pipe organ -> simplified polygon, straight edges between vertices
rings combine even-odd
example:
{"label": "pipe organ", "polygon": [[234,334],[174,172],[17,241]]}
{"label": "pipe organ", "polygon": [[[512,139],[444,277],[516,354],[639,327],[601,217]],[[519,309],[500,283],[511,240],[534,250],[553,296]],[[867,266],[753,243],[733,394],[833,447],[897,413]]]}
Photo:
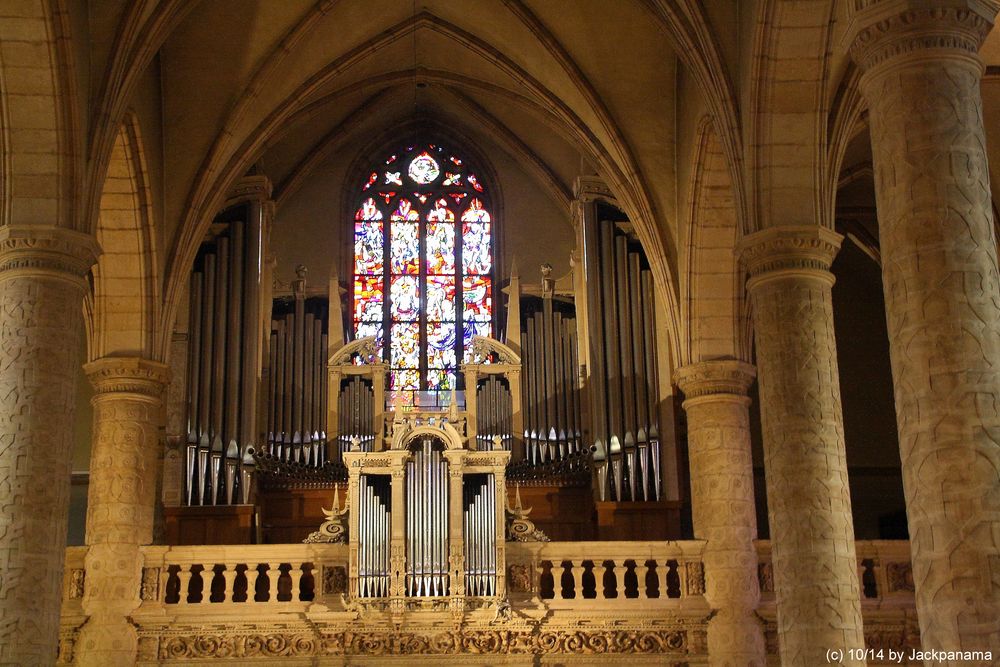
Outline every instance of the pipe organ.
{"label": "pipe organ", "polygon": [[266,412],[266,444],[263,451],[268,457],[319,468],[327,461],[327,384],[325,375],[328,340],[328,305],[324,298],[306,298],[305,268],[299,266],[298,277],[292,284],[293,298],[275,301],[272,310],[269,344],[270,371]]}
{"label": "pipe organ", "polygon": [[598,497],[602,500],[658,501],[661,496],[661,458],[659,431],[653,279],[646,258],[637,241],[633,241],[617,222],[597,219],[598,207],[590,207],[583,221],[586,296],[588,317],[590,410]]}
{"label": "pipe organ", "polygon": [[452,404],[447,413],[424,410],[394,417],[384,450],[374,451],[349,450],[342,455],[348,472],[349,544],[349,587],[351,595],[370,604],[381,604],[396,617],[415,604],[434,605],[444,599],[450,609],[461,612],[468,597],[495,601],[504,597],[504,540],[507,510],[505,472],[511,453],[500,449],[483,451],[471,449],[467,426],[470,417]]}
{"label": "pipe organ", "polygon": [[195,261],[190,281],[186,420],[187,426],[184,499],[187,505],[222,505],[248,502],[253,466],[254,445],[257,441],[256,407],[260,367],[261,298],[262,210],[258,203],[252,202],[233,207],[222,213],[212,226],[212,237],[202,244]]}

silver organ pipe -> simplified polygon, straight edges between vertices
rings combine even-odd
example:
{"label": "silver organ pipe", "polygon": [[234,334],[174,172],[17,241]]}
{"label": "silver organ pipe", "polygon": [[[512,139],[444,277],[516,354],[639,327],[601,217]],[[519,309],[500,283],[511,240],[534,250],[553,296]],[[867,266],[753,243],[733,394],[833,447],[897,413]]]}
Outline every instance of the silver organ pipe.
{"label": "silver organ pipe", "polygon": [[[658,392],[655,349],[654,297],[652,275],[642,251],[615,222],[598,221],[593,209],[584,219],[585,260],[587,276],[590,350],[589,389],[597,491],[599,500],[658,501],[661,490],[658,421]],[[570,410],[571,414],[578,415],[580,411]]]}
{"label": "silver organ pipe", "polygon": [[443,443],[426,436],[420,440],[406,466],[405,482],[406,486],[406,571],[405,584],[407,596],[432,597],[449,595],[448,550],[448,465],[442,455]]}
{"label": "silver organ pipe", "polygon": [[341,453],[349,451],[355,438],[360,442],[361,451],[369,452],[373,451],[375,438],[374,411],[374,390],[370,379],[357,376],[353,376],[342,381],[338,402],[339,433],[338,440]]}
{"label": "silver organ pipe", "polygon": [[368,598],[385,597],[389,594],[389,546],[391,533],[390,486],[389,478],[384,475],[361,475],[359,487],[359,566],[358,570],[359,596]]}
{"label": "silver organ pipe", "polygon": [[260,250],[262,218],[259,205],[250,203],[227,211],[216,222],[217,235],[203,243],[196,258],[190,283],[189,311],[190,319],[186,419],[188,425],[186,466],[187,484],[186,502],[191,505],[240,503],[246,496],[243,471],[247,455],[257,438],[256,388],[260,367],[261,312],[258,287],[260,280],[258,257]]}
{"label": "silver organ pipe", "polygon": [[477,450],[489,450],[493,448],[494,438],[499,437],[503,450],[511,451],[513,439],[512,427],[513,411],[509,382],[506,378],[498,375],[487,375],[477,384],[476,415]]}
{"label": "silver organ pipe", "polygon": [[465,582],[466,594],[470,596],[491,596],[496,594],[496,504],[494,475],[490,474],[466,475],[463,481],[463,528],[465,567]]}
{"label": "silver organ pipe", "polygon": [[[561,461],[580,454],[580,390],[576,368],[575,336],[576,322],[569,304],[561,304],[557,310],[551,294],[545,294],[539,307],[524,319],[525,325],[522,361],[524,382],[523,387],[525,423],[526,456],[528,464],[534,466]],[[501,396],[500,402],[509,401],[509,397]],[[507,417],[501,416],[501,423]]]}
{"label": "silver organ pipe", "polygon": [[[270,394],[267,407],[268,415],[266,456],[282,461],[317,469],[326,464],[327,415],[325,386],[327,378],[326,349],[327,334],[324,330],[328,317],[328,307],[325,299],[306,299],[304,273],[300,270],[299,279],[293,282],[293,297],[290,303],[288,299],[276,299],[273,308],[275,315],[271,322],[270,351]],[[341,429],[348,447],[351,434]],[[342,403],[345,397],[342,393],[338,398]]]}

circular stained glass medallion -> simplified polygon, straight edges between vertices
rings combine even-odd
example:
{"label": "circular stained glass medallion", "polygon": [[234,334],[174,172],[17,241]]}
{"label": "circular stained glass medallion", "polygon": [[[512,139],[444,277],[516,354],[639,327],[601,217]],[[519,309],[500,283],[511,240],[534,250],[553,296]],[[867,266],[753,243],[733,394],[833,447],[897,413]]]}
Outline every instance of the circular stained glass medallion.
{"label": "circular stained glass medallion", "polygon": [[413,159],[408,168],[408,176],[418,184],[426,184],[430,183],[436,179],[440,172],[438,163],[425,151]]}

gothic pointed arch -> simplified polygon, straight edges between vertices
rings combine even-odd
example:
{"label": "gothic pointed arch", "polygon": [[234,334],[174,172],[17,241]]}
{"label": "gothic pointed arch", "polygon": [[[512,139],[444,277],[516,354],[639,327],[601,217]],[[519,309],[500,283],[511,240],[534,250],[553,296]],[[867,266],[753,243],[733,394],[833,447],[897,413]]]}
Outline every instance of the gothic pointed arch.
{"label": "gothic pointed arch", "polygon": [[102,188],[96,236],[104,252],[93,270],[93,293],[88,304],[90,332],[88,356],[93,359],[111,355],[149,356],[155,353],[155,325],[158,319],[156,266],[151,227],[151,208],[149,187],[139,126],[136,116],[130,111],[121,124],[112,149],[107,174]]}

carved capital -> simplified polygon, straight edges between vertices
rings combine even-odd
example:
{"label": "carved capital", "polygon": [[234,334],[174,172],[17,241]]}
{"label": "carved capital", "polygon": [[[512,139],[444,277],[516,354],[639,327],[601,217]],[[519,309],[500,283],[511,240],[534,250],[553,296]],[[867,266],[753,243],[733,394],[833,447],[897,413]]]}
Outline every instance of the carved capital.
{"label": "carved capital", "polygon": [[7,226],[0,228],[0,277],[33,276],[43,275],[68,279],[82,286],[82,279],[94,264],[101,251],[93,236],[80,232],[52,226]]}
{"label": "carved capital", "polygon": [[997,10],[989,3],[982,0],[938,0],[931,4],[924,0],[855,0],[848,30],[852,57],[864,71],[869,72],[881,65],[907,57],[920,56],[932,49],[945,56],[949,52],[957,56],[977,58],[977,52],[991,27]]}
{"label": "carved capital", "polygon": [[604,181],[599,176],[579,176],[574,183],[574,195],[577,200],[584,202],[588,202],[598,200],[604,200],[613,203],[617,201],[614,194]]}
{"label": "carved capital", "polygon": [[840,248],[843,236],[825,227],[809,225],[805,226],[776,226],[744,237],[738,245],[737,249],[744,267],[749,274],[748,289],[774,279],[792,276],[816,278],[833,285],[833,277],[829,270],[833,260]]}
{"label": "carved capital", "polygon": [[718,395],[733,395],[745,397],[756,375],[756,370],[753,365],[737,360],[713,360],[688,365],[678,368],[674,375],[674,381],[681,389],[687,400]]}
{"label": "carved capital", "polygon": [[94,388],[97,395],[128,393],[159,399],[170,377],[170,371],[168,365],[137,357],[105,357],[84,365],[84,369]]}

